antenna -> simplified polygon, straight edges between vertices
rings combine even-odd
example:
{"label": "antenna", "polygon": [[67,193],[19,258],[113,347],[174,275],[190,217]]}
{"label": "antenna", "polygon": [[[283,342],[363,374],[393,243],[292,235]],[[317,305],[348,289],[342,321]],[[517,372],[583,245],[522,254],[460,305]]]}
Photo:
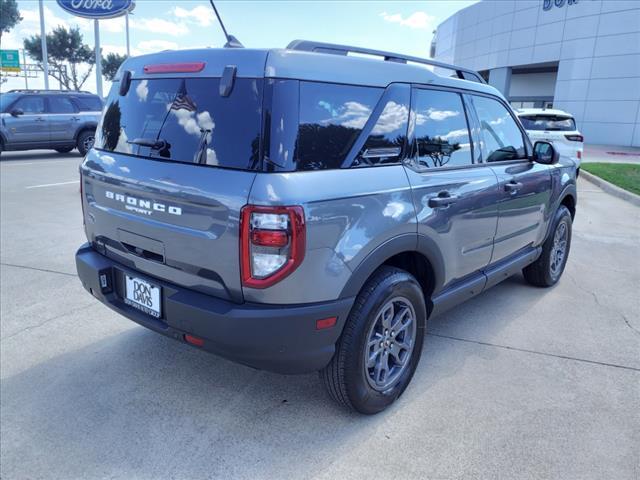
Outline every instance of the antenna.
{"label": "antenna", "polygon": [[209,0],[211,5],[220,24],[228,43],[224,44],[224,48],[245,48],[242,44],[235,36],[228,34],[228,33],[218,12],[213,1],[214,0]]}

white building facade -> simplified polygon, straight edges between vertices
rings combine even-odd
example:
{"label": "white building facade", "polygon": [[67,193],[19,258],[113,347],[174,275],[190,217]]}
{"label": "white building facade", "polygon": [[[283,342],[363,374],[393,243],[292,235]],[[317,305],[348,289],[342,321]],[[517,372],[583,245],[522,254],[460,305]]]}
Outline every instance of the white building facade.
{"label": "white building facade", "polygon": [[438,26],[431,49],[435,59],[477,70],[507,97],[514,107],[553,107],[573,113],[587,143],[640,147],[640,0],[483,0],[451,16]]}

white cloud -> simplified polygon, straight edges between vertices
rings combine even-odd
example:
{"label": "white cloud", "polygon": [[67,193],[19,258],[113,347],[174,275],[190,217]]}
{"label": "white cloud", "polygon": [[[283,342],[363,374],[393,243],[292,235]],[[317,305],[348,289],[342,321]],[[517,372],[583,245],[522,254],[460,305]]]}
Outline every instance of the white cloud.
{"label": "white cloud", "polygon": [[406,121],[408,113],[408,108],[404,105],[399,104],[393,101],[390,101],[386,104],[384,109],[372,130],[372,134],[377,135],[387,134],[396,131],[404,125]]}
{"label": "white cloud", "polygon": [[211,25],[214,19],[214,14],[212,10],[209,6],[199,5],[190,10],[180,7],[174,7],[173,13],[177,18],[191,21],[205,27]]}
{"label": "white cloud", "polygon": [[189,33],[189,28],[184,23],[180,22],[179,23],[157,18],[144,18],[140,19],[130,19],[130,27],[134,29],[155,33],[165,34],[173,36],[181,36]]}
{"label": "white cloud", "polygon": [[403,17],[403,15],[399,13],[393,14],[389,14],[383,11],[380,15],[384,20],[392,23],[396,23],[414,29],[430,29],[434,26],[435,17],[429,15],[425,12],[421,11],[417,11],[407,17]]}
{"label": "white cloud", "polygon": [[165,50],[174,50],[178,48],[178,44],[174,42],[162,40],[150,40],[146,41],[142,41],[138,43],[136,51],[140,54],[154,53]]}

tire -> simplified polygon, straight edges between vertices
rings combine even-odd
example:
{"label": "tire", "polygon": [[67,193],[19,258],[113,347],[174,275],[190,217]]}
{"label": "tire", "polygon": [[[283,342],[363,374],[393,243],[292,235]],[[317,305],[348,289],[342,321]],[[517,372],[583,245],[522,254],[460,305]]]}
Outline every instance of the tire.
{"label": "tire", "polygon": [[[358,295],[337,345],[335,353],[330,363],[320,372],[320,376],[330,396],[344,407],[365,414],[375,414],[385,409],[401,395],[411,380],[420,359],[426,324],[426,307],[422,290],[416,279],[406,271],[393,267],[383,266],[372,275]],[[391,337],[395,332],[388,328],[385,336],[384,325],[393,325],[400,316],[401,333]],[[366,369],[365,355],[372,355],[374,365]],[[388,369],[385,376],[381,367],[385,360]],[[400,344],[405,344],[405,349],[397,349]],[[378,340],[385,346],[381,349]]]}
{"label": "tire", "polygon": [[536,261],[523,269],[523,274],[526,281],[535,286],[542,287],[550,287],[556,284],[562,276],[568,257],[570,249],[572,233],[572,219],[569,210],[564,206],[560,206],[556,212],[549,235],[543,245],[542,253]]}
{"label": "tire", "polygon": [[85,130],[78,135],[77,142],[77,146],[78,150],[82,156],[85,156],[89,150],[93,147],[93,145],[95,138],[95,131]]}
{"label": "tire", "polygon": [[56,148],[55,150],[59,153],[69,153],[75,147],[66,147],[62,148]]}

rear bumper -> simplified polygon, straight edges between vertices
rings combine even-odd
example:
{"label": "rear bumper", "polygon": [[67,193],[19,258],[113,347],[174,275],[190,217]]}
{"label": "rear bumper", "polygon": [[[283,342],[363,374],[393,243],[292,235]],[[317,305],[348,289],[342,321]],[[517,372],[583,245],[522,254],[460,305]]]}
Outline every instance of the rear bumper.
{"label": "rear bumper", "polygon": [[[84,244],[76,254],[76,265],[79,277],[85,289],[110,308],[140,325],[182,342],[186,333],[204,340],[203,349],[229,359],[255,368],[288,374],[314,372],[327,365],[334,353],[337,341],[355,298],[343,299],[331,302],[301,305],[284,305],[236,304],[152,278],[119,264],[93,250],[89,244]],[[124,273],[145,279],[162,288],[162,318],[155,319],[124,303]],[[337,316],[337,322],[334,327],[323,330],[316,330],[316,320]],[[100,274],[106,274],[109,281],[106,288],[100,286]]]}

